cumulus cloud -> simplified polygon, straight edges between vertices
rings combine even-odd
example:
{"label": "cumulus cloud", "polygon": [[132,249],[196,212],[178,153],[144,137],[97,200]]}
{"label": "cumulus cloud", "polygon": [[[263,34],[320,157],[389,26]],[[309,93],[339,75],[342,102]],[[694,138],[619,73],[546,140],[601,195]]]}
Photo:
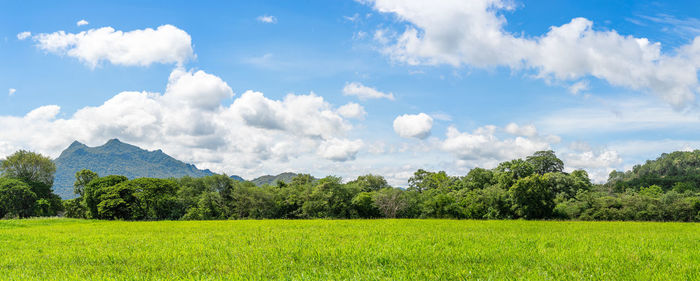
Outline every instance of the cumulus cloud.
{"label": "cumulus cloud", "polygon": [[110,27],[105,27],[97,29],[92,29],[78,33],[68,33],[64,31],[37,34],[31,38],[37,43],[37,47],[50,53],[75,57],[93,69],[102,62],[106,61],[116,65],[133,66],[147,66],[154,63],[173,64],[181,65],[185,62],[195,57],[190,35],[186,32],[172,25],[163,25],[155,29],[149,28],[124,32]]}
{"label": "cumulus cloud", "polygon": [[605,168],[617,166],[622,163],[622,159],[616,151],[609,150],[605,150],[597,152],[591,150],[578,153],[568,153],[563,156],[563,160],[564,160],[567,166],[574,168]]}
{"label": "cumulus cloud", "polygon": [[393,128],[396,133],[400,136],[406,138],[414,138],[423,139],[427,138],[430,134],[433,124],[433,118],[428,115],[424,113],[420,113],[414,115],[406,114],[396,117],[393,123]]}
{"label": "cumulus cloud", "polygon": [[289,94],[281,101],[267,99],[261,92],[247,91],[229,107],[246,125],[262,129],[284,131],[290,134],[308,137],[328,139],[350,130],[352,126],[326,102],[323,98],[312,93],[308,95],[299,95]]}
{"label": "cumulus cloud", "polygon": [[306,167],[326,161],[349,161],[354,159],[364,143],[360,140],[350,139],[346,137],[352,126],[339,111],[324,99],[314,94],[289,94],[282,100],[269,99],[259,92],[247,91],[226,107],[226,101],[234,95],[230,87],[217,76],[201,71],[189,71],[179,68],[172,71],[163,93],[129,91],[119,93],[98,106],[91,106],[80,109],[71,116],[63,117],[60,107],[55,105],[42,106],[22,116],[0,116],[0,159],[19,149],[30,149],[55,157],[75,139],[90,145],[99,145],[112,138],[117,138],[147,149],[161,149],[176,158],[221,172],[234,173],[244,176],[258,176],[264,171],[284,171],[291,159],[301,159]]}
{"label": "cumulus cloud", "polygon": [[622,35],[614,31],[598,31],[593,28],[593,22],[584,18],[575,18],[560,26],[553,26],[545,34],[535,37],[511,34],[505,30],[507,21],[501,12],[516,8],[509,0],[442,1],[428,3],[420,0],[367,0],[378,12],[394,14],[400,20],[411,24],[403,32],[381,29],[375,33],[375,40],[382,45],[382,51],[394,60],[413,65],[432,65],[447,64],[457,67],[467,65],[479,67],[507,66],[513,69],[533,69],[540,78],[570,81],[590,76],[605,80],[612,85],[652,92],[676,108],[682,108],[693,102],[698,91],[697,71],[700,66],[700,37],[696,38],[693,43],[683,46],[673,55],[662,53],[660,43],[651,42],[647,39]]}
{"label": "cumulus cloud", "polygon": [[31,37],[31,32],[27,31],[22,32],[17,34],[17,39],[19,40],[23,40],[28,38]]}
{"label": "cumulus cloud", "polygon": [[537,151],[551,149],[551,144],[557,142],[552,138],[542,137],[535,135],[528,137],[518,136],[514,138],[501,138],[497,135],[498,127],[490,125],[478,128],[472,132],[461,132],[456,128],[452,126],[448,128],[445,139],[441,144],[442,149],[453,154],[466,165],[492,168],[500,162],[518,158],[522,158],[532,154]]}
{"label": "cumulus cloud", "polygon": [[257,17],[257,21],[264,23],[268,23],[273,24],[277,23],[277,18],[273,16],[264,15],[262,16]]}
{"label": "cumulus cloud", "polygon": [[366,114],[366,112],[362,106],[356,103],[351,102],[338,108],[338,113],[342,116],[346,118],[363,119]]}
{"label": "cumulus cloud", "polygon": [[386,93],[382,92],[370,87],[365,86],[360,83],[356,82],[347,83],[343,89],[343,94],[349,96],[355,96],[362,100],[373,99],[377,99],[384,98],[390,100],[394,100],[394,95],[391,93]]}
{"label": "cumulus cloud", "polygon": [[358,152],[363,145],[363,140],[352,140],[331,138],[322,142],[319,148],[319,153],[323,158],[335,161],[343,161],[354,160]]}
{"label": "cumulus cloud", "polygon": [[537,135],[537,130],[535,126],[533,125],[529,125],[519,126],[518,124],[514,123],[510,123],[505,127],[505,131],[510,134],[514,135],[532,137]]}
{"label": "cumulus cloud", "polygon": [[611,171],[621,168],[623,160],[619,152],[615,150],[607,148],[597,149],[593,149],[587,142],[572,142],[569,147],[570,150],[563,149],[560,158],[564,161],[566,168],[565,170],[569,172],[576,169],[582,169],[587,171],[593,182],[602,183],[606,181],[608,176]]}
{"label": "cumulus cloud", "polygon": [[9,88],[8,90],[8,94],[9,96],[13,96],[15,94],[16,90],[15,88]]}
{"label": "cumulus cloud", "polygon": [[84,19],[82,19],[75,24],[78,26],[82,26],[87,25],[90,23]]}

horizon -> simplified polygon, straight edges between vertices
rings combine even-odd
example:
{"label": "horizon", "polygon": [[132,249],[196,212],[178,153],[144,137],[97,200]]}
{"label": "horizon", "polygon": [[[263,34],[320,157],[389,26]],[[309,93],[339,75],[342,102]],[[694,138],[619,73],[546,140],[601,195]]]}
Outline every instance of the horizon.
{"label": "horizon", "polygon": [[[117,138],[113,138],[101,145],[93,146],[89,146],[76,140],[72,142],[70,146],[66,147],[63,151],[65,151],[76,144],[89,148],[98,148],[106,146],[111,143],[115,142],[133,146],[137,148],[146,152],[160,152],[172,158],[185,164],[194,166],[198,170],[211,172],[215,174],[225,175],[231,177],[239,177],[246,181],[253,181],[260,178],[269,176],[273,177],[278,176],[284,174],[309,174],[315,178],[322,178],[326,176],[336,176],[331,174],[327,175],[316,175],[302,171],[292,169],[275,174],[262,174],[246,179],[235,174],[230,174],[225,172],[221,173],[215,173],[207,169],[203,169],[194,165],[196,164],[189,163],[173,157],[164,152],[160,149],[150,150],[144,149],[138,146],[122,141]],[[669,151],[667,152],[663,152],[657,157],[661,157],[664,153],[665,154],[673,153],[678,151]],[[342,178],[343,182],[346,182],[354,180],[353,178]],[[394,187],[405,187],[408,183],[402,184],[394,185]],[[51,159],[55,162],[58,158]],[[655,160],[658,158],[655,158],[647,160]],[[484,168],[477,166],[473,168]],[[641,165],[643,163],[637,163]],[[621,172],[625,172],[624,170]],[[382,175],[376,174],[380,176]]]}
{"label": "horizon", "polygon": [[700,64],[700,9],[692,2],[619,1],[612,2],[478,0],[471,3],[442,1],[423,8],[420,1],[365,0],[333,2],[309,1],[302,5],[272,1],[183,3],[156,1],[145,3],[95,3],[88,1],[3,3],[0,34],[0,90],[7,92],[0,96],[0,160],[22,148],[55,158],[75,140],[92,148],[113,139],[151,151],[161,150],[167,155],[201,169],[249,178],[292,171],[352,179],[367,173],[384,175],[391,185],[403,186],[417,168],[463,175],[473,167],[492,168],[502,161],[525,157],[539,150],[554,150],[565,163],[565,170],[585,169],[596,183],[604,182],[612,170],[624,171],[666,153],[700,149],[700,121],[696,99],[700,88],[697,75]]}

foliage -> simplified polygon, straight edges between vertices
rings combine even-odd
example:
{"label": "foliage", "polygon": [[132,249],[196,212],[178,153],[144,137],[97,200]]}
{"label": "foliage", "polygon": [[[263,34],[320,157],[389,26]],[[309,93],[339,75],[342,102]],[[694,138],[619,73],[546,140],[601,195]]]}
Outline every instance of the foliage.
{"label": "foliage", "polygon": [[84,188],[88,183],[94,179],[99,177],[98,174],[92,171],[87,169],[84,169],[77,172],[76,171],[75,177],[74,188],[74,192],[76,195],[83,196],[83,192]]}
{"label": "foliage", "polygon": [[435,172],[431,172],[421,169],[420,169],[414,173],[414,175],[408,180],[409,186],[409,190],[413,190],[420,193],[427,190],[434,189],[441,189],[450,187],[455,182],[455,178],[449,176],[443,171]]}
{"label": "foliage", "polygon": [[25,218],[33,215],[36,209],[36,205],[37,197],[35,193],[31,191],[30,187],[25,183],[19,180],[6,178],[0,178],[0,218],[6,217],[16,217]]}
{"label": "foliage", "polygon": [[25,182],[34,182],[43,184],[49,187],[53,186],[54,178],[54,174],[56,170],[56,166],[50,158],[37,153],[23,150],[19,150],[5,159],[0,164],[0,173],[5,177],[18,179]]}
{"label": "foliage", "polygon": [[359,176],[356,180],[348,182],[348,184],[353,184],[360,188],[361,192],[368,192],[377,191],[384,188],[390,187],[384,177],[379,175],[367,174],[368,175]]}
{"label": "foliage", "polygon": [[563,171],[564,165],[563,161],[558,158],[552,150],[548,150],[546,151],[539,151],[535,152],[532,156],[528,156],[525,160],[529,163],[534,167],[534,172],[543,175],[547,173],[559,173]]}
{"label": "foliage", "polygon": [[[641,165],[636,165],[629,171],[624,172],[618,171],[612,171],[605,186],[617,192],[623,192],[628,188],[632,188],[637,190],[642,187],[647,187],[653,185],[658,185],[665,191],[672,189],[676,187],[686,190],[700,191],[700,156],[700,150],[693,151],[678,151],[670,153],[665,153],[656,159],[647,161]],[[675,186],[680,183],[683,185]]]}
{"label": "foliage", "polygon": [[[64,209],[66,217],[117,220],[140,220],[283,219],[414,218],[492,219],[634,220],[647,221],[700,221],[700,198],[696,183],[680,176],[681,181],[666,185],[629,186],[628,173],[612,172],[609,184],[593,185],[586,171],[578,170],[567,173],[561,171],[560,161],[552,151],[540,151],[526,158],[503,162],[493,169],[476,168],[461,176],[452,176],[443,171],[436,172],[419,169],[410,177],[408,189],[393,187],[381,176],[372,174],[363,175],[344,183],[343,179],[333,176],[317,179],[308,174],[293,174],[293,177],[260,186],[250,181],[240,181],[226,175],[214,175],[198,178],[188,176],[170,179],[140,178],[129,180],[124,176],[111,175],[102,177],[89,170],[82,170],[75,174],[75,189],[79,197],[61,202],[48,185],[41,182],[16,180],[22,187],[14,193],[9,192],[0,204],[23,204],[21,208],[3,207],[3,214],[8,213],[12,216],[54,216]],[[687,174],[692,170],[677,168]],[[672,153],[675,157],[687,155]]]}
{"label": "foliage", "polygon": [[509,194],[513,204],[512,209],[517,216],[529,219],[541,219],[551,217],[554,206],[554,193],[548,184],[545,177],[538,174],[534,174],[527,177],[519,179],[509,190]]}
{"label": "foliage", "polygon": [[86,211],[87,212],[84,216],[88,218],[99,218],[98,205],[102,200],[102,195],[106,193],[106,189],[120,183],[128,180],[129,179],[123,176],[112,175],[108,175],[110,176],[96,178],[87,183],[84,188],[83,193],[82,201],[84,202]]}
{"label": "foliage", "polygon": [[[60,197],[53,193],[52,186],[56,168],[54,163],[47,157],[40,154],[23,150],[20,150],[15,153],[7,157],[0,165],[0,171],[4,177],[15,179],[22,182],[28,186],[32,194],[27,193],[23,191],[15,190],[14,200],[20,200],[16,198],[24,198],[25,202],[6,202],[0,201],[0,204],[7,204],[29,206],[33,206],[33,211],[20,214],[14,214],[22,217],[31,215],[42,216],[52,216],[56,215],[63,210],[63,205]],[[28,211],[28,207],[23,209]]]}

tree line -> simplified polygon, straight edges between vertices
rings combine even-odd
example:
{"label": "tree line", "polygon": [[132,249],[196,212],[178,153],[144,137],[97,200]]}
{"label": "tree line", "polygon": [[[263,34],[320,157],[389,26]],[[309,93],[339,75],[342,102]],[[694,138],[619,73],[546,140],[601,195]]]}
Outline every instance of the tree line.
{"label": "tree line", "polygon": [[[588,175],[583,169],[564,173],[564,163],[551,151],[539,151],[526,158],[502,162],[494,169],[474,168],[463,176],[451,176],[443,171],[433,172],[420,169],[409,179],[407,188],[391,187],[381,175],[368,174],[344,183],[341,178],[333,176],[317,179],[308,174],[297,175],[288,182],[278,182],[273,185],[257,186],[251,182],[234,180],[225,175],[215,175],[199,178],[188,177],[168,179],[144,178],[131,179],[118,175],[99,175],[89,170],[76,172],[74,188],[77,198],[61,201],[50,189],[55,168],[49,158],[26,151],[18,151],[0,164],[0,217],[18,217],[62,215],[75,218],[118,220],[195,220],[228,219],[397,218],[511,219],[635,220],[652,221],[700,221],[700,193],[695,182],[687,180],[692,175],[678,176],[686,181],[656,185],[653,177],[633,176],[633,172],[624,173],[615,171],[610,174],[610,180],[604,184],[592,184]],[[677,165],[678,161],[668,161],[666,153],[658,161]],[[686,173],[696,173],[696,169],[686,168]],[[675,157],[689,157],[684,154],[671,154]],[[649,162],[644,165],[662,165],[655,162]],[[635,170],[651,170],[641,166]],[[700,161],[700,150],[695,155]],[[640,178],[653,179],[646,182]]]}

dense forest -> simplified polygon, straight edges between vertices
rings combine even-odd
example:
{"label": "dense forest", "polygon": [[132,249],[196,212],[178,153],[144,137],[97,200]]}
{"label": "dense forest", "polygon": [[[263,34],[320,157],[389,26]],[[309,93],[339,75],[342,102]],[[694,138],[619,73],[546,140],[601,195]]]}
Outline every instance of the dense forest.
{"label": "dense forest", "polygon": [[473,168],[465,176],[451,176],[442,171],[436,172],[417,170],[409,180],[407,188],[391,187],[382,176],[369,174],[347,182],[334,176],[317,179],[308,174],[297,175],[290,179],[260,186],[250,181],[237,181],[225,175],[213,175],[199,178],[187,177],[167,179],[145,178],[130,179],[120,175],[99,175],[89,170],[82,170],[75,174],[74,191],[78,198],[63,201],[51,191],[56,166],[48,157],[21,150],[5,159],[0,166],[0,217],[62,216],[77,218],[117,220],[181,220],[242,219],[375,218],[532,219],[687,221],[700,221],[700,149],[693,152],[672,152],[625,172],[613,171],[606,184],[593,184],[584,170],[564,172],[564,163],[551,151],[540,151],[524,159],[517,159],[501,163],[494,169]]}

